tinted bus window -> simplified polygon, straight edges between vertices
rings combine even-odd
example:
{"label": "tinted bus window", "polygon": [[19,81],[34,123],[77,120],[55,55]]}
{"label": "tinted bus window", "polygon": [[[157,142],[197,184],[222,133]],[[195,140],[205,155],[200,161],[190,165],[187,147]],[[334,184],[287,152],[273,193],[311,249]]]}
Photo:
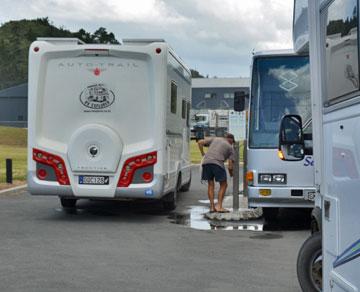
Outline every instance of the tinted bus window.
{"label": "tinted bus window", "polygon": [[310,77],[309,58],[305,56],[291,56],[287,57],[268,57],[258,58],[255,62],[253,68],[252,93],[251,99],[250,112],[249,144],[251,148],[278,148],[278,134],[282,117],[287,114],[300,114],[305,123],[311,119],[310,82]]}

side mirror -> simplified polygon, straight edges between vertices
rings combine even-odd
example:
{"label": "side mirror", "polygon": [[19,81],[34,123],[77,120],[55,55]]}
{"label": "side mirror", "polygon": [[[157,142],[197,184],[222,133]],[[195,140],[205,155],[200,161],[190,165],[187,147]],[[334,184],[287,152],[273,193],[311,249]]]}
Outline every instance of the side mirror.
{"label": "side mirror", "polygon": [[238,91],[234,93],[234,111],[239,112],[244,111],[245,107],[245,99],[249,96],[242,91]]}
{"label": "side mirror", "polygon": [[302,118],[298,115],[287,115],[283,117],[281,123],[279,137],[279,158],[285,161],[300,161],[304,159],[305,155],[305,150],[304,135],[302,129]]}

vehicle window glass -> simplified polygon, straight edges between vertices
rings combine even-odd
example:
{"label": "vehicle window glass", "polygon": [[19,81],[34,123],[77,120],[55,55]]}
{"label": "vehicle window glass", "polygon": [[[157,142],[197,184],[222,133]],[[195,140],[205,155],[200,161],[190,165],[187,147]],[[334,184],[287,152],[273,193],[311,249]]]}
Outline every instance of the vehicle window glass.
{"label": "vehicle window glass", "polygon": [[336,0],[327,8],[326,27],[325,54],[325,69],[326,75],[327,102],[358,90],[359,86],[358,50],[358,13],[357,0]]}
{"label": "vehicle window glass", "polygon": [[190,124],[190,112],[191,106],[190,102],[187,102],[187,114],[186,112],[187,125],[189,128]]}
{"label": "vehicle window glass", "polygon": [[251,148],[277,148],[280,124],[282,117],[287,114],[297,114],[301,116],[304,124],[311,119],[310,83],[310,77],[309,58],[305,56],[282,56],[280,57],[266,57],[258,58],[254,63],[250,112],[249,144]]}
{"label": "vehicle window glass", "polygon": [[299,49],[307,43],[309,30],[308,29],[308,0],[296,0],[295,3],[294,14],[293,31],[293,35],[294,45],[295,49]]}
{"label": "vehicle window glass", "polygon": [[183,98],[182,103],[182,119],[185,119],[186,117],[186,102]]}
{"label": "vehicle window glass", "polygon": [[171,84],[171,112],[175,114],[176,114],[177,110],[177,86],[173,81]]}

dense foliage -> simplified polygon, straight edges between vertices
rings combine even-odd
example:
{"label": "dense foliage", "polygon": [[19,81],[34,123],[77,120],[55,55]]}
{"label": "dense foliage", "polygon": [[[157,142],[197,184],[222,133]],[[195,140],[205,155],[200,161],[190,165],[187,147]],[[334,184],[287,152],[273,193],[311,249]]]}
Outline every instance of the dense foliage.
{"label": "dense foliage", "polygon": [[[117,44],[119,43],[112,32],[107,32],[106,28],[101,27],[93,33],[90,33],[82,29],[76,32],[72,32],[62,27],[57,27],[50,22],[48,18],[38,18],[40,19],[28,20],[10,21],[0,26],[0,90],[6,88],[26,82],[27,82],[28,68],[28,50],[31,43],[38,37],[71,37],[78,38],[87,43],[106,43]],[[195,70],[191,70],[192,76],[194,78],[200,78],[205,77]]]}
{"label": "dense foliage", "polygon": [[72,32],[62,27],[58,28],[51,23],[48,18],[40,18],[42,19],[13,21],[8,22],[0,26],[0,89],[10,87],[22,83],[27,82],[28,53],[28,49],[31,43],[38,37],[73,37],[78,38],[88,43],[111,43],[115,44],[119,43],[112,32],[108,33],[105,28],[101,27],[93,33],[86,32],[83,28],[76,32]]}

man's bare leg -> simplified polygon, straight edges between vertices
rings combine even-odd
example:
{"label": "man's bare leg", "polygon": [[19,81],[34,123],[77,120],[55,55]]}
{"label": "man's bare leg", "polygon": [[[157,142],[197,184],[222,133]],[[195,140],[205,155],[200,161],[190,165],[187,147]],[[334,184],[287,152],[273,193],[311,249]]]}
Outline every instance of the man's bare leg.
{"label": "man's bare leg", "polygon": [[208,183],[208,196],[210,203],[210,210],[211,212],[215,211],[214,195],[215,191],[215,184],[214,180],[209,180]]}
{"label": "man's bare leg", "polygon": [[222,181],[224,182],[220,182],[220,189],[218,195],[218,202],[215,208],[217,212],[228,212],[228,210],[223,208],[223,206],[222,206],[225,194],[227,187],[227,181]]}

